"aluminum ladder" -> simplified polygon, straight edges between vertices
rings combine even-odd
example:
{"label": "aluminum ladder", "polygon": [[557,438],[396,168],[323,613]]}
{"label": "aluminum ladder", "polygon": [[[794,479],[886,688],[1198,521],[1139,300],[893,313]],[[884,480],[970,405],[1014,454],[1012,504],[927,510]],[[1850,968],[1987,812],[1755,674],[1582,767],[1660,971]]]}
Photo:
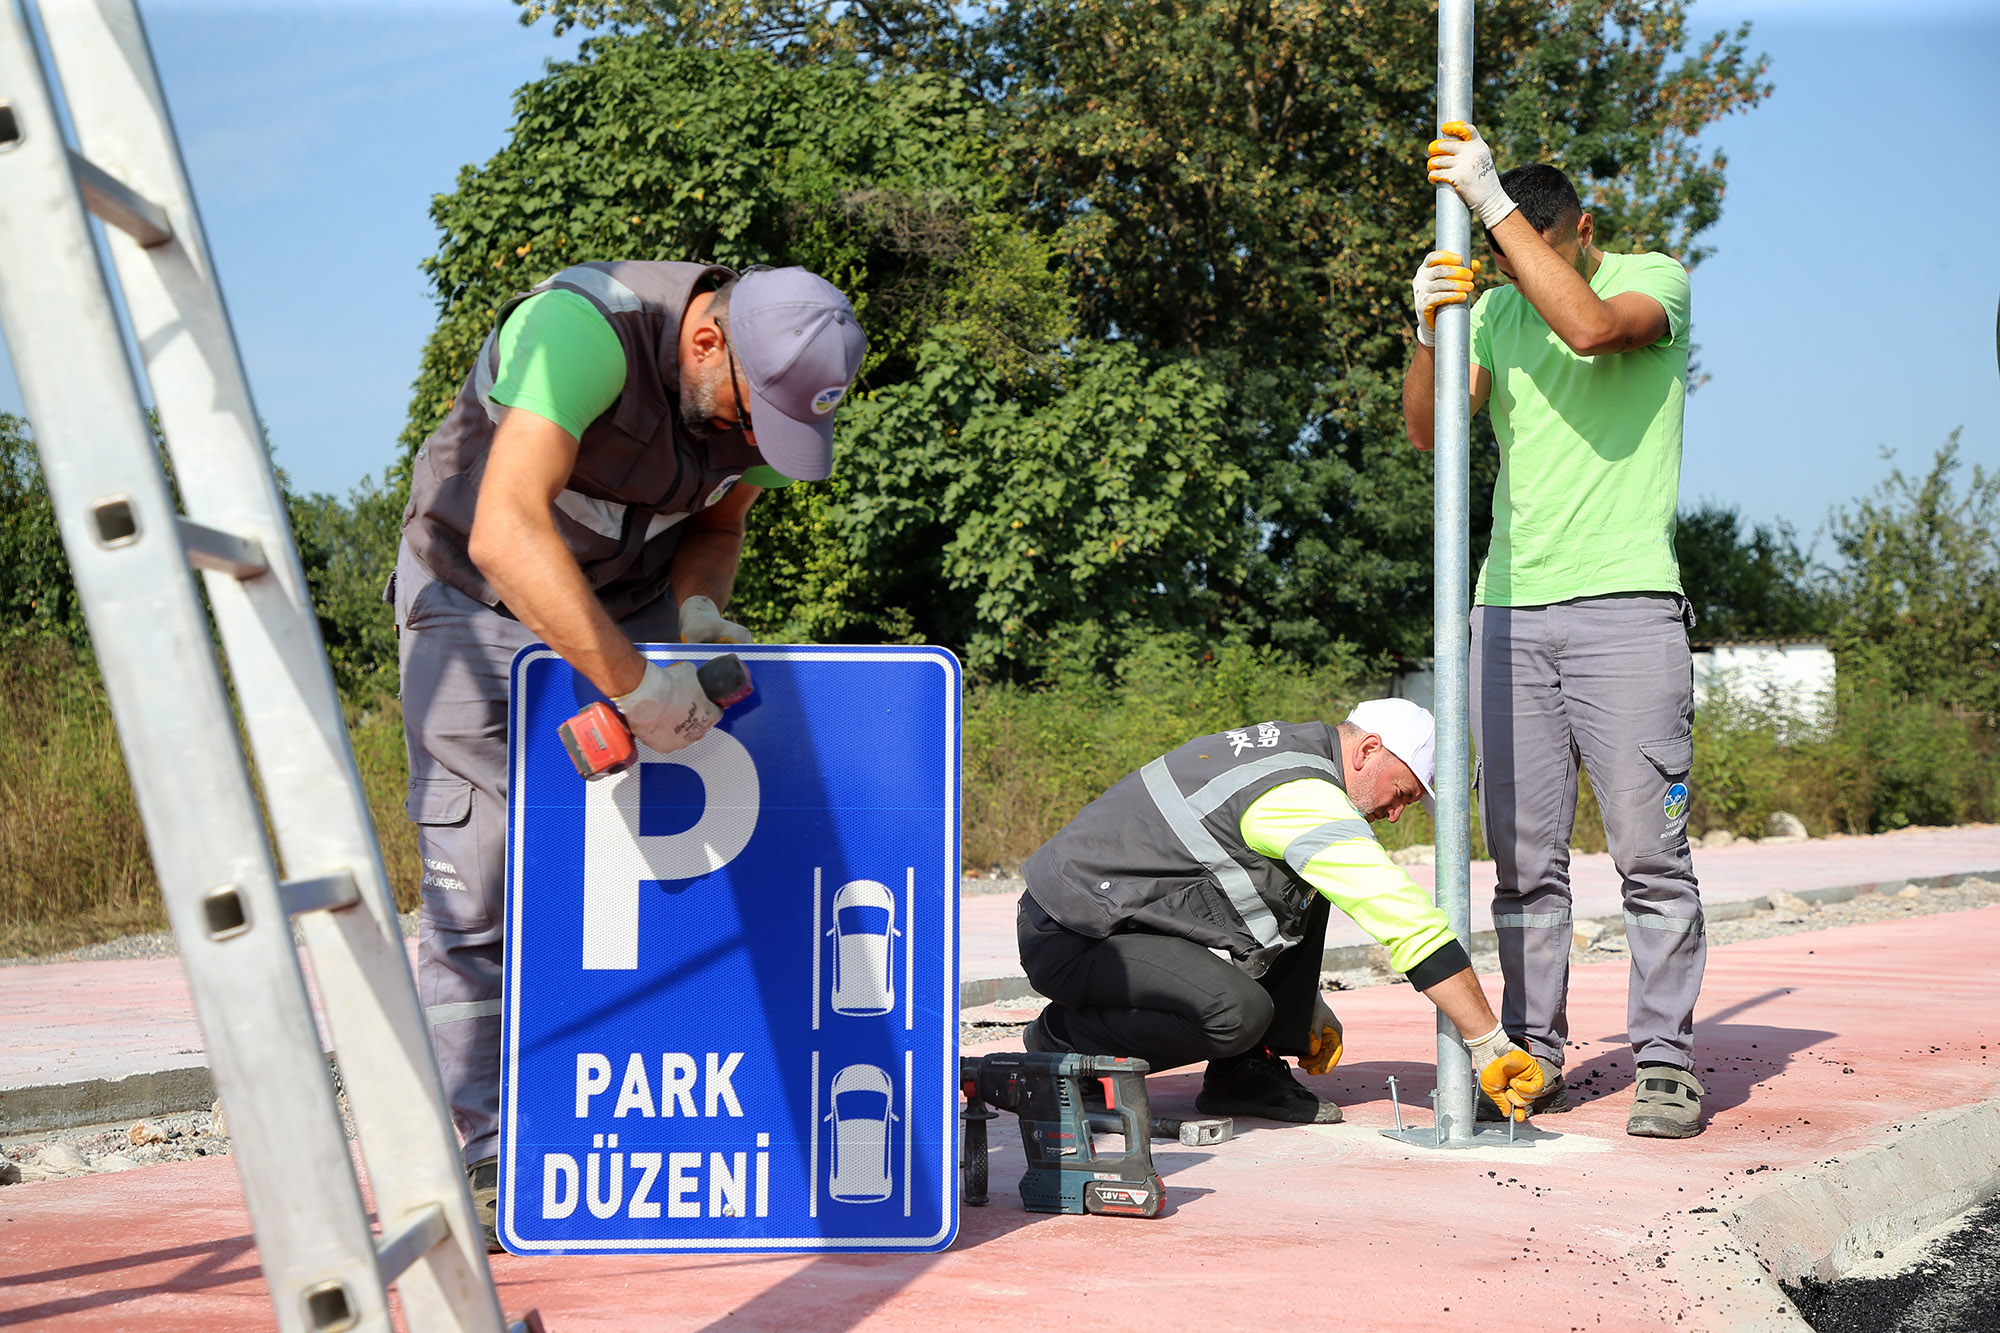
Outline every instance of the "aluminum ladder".
{"label": "aluminum ladder", "polygon": [[[408,1329],[503,1333],[503,1319],[335,686],[146,38],[133,0],[42,0],[38,10],[53,67],[45,72],[20,0],[0,0],[0,324],[18,376],[233,1142],[278,1328],[303,1333],[390,1329],[393,1285]],[[164,475],[86,211],[99,216],[187,514],[182,517]],[[295,921],[304,940],[382,1229],[374,1234],[292,934]],[[68,148],[53,100],[59,80],[81,151]],[[214,629],[189,570],[201,570]],[[238,733],[238,712],[258,779],[255,786]]]}

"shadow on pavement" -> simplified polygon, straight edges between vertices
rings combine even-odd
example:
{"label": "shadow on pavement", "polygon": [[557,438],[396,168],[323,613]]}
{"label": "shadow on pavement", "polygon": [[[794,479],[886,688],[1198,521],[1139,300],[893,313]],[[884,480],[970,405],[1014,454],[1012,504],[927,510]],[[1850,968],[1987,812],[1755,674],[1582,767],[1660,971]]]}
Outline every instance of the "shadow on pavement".
{"label": "shadow on pavement", "polygon": [[[87,1310],[104,1308],[152,1297],[203,1290],[245,1282],[254,1283],[262,1296],[262,1272],[254,1257],[254,1238],[248,1234],[220,1240],[100,1259],[37,1272],[9,1274],[0,1278],[0,1288],[53,1284],[140,1267],[163,1264],[179,1260],[194,1260],[186,1269],[142,1285],[111,1288],[49,1300],[35,1305],[12,1307],[0,1313],[0,1326],[54,1319]],[[238,1258],[246,1262],[227,1267]]]}
{"label": "shadow on pavement", "polygon": [[[1791,991],[1790,987],[1777,987],[1729,1006],[1694,1024],[1695,1072],[1706,1090],[1703,1100],[1703,1117],[1745,1104],[1756,1085],[1784,1072],[1800,1052],[1837,1035],[1828,1031],[1725,1021]],[[1565,1070],[1567,1079],[1591,1097],[1602,1096],[1631,1087],[1635,1070],[1629,1048],[1599,1054],[1572,1070]],[[1602,1042],[1620,1044],[1630,1041],[1627,1033],[1615,1033],[1600,1038]]]}

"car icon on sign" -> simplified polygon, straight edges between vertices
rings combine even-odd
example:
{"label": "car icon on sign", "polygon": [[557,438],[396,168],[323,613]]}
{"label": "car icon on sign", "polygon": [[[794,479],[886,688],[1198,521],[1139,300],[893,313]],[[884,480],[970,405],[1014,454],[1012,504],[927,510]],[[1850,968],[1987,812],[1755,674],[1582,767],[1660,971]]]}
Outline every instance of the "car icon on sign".
{"label": "car icon on sign", "polygon": [[834,939],[831,1007],[836,1014],[851,1016],[881,1015],[890,1012],[895,1004],[892,939],[901,933],[894,924],[895,898],[885,885],[871,880],[857,880],[839,887],[833,898],[833,926],[826,932]]}
{"label": "car icon on sign", "polygon": [[828,1186],[829,1196],[837,1202],[868,1203],[889,1199],[893,1191],[891,1168],[891,1126],[898,1118],[893,1111],[893,1083],[887,1071],[873,1065],[861,1064],[846,1066],[833,1078],[830,1110],[824,1118],[832,1124],[832,1171]]}

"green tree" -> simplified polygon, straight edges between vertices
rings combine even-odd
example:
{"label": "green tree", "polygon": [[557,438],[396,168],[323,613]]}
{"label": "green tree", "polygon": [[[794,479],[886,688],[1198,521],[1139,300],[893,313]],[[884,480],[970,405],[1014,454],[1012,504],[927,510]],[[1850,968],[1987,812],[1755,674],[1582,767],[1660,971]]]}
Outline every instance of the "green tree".
{"label": "green tree", "polygon": [[343,696],[360,702],[396,690],[398,662],[395,622],[381,595],[396,558],[403,505],[393,485],[368,479],[353,490],[345,502],[330,494],[285,492],[288,510],[327,654]]}
{"label": "green tree", "polygon": [[[1227,391],[1193,362],[1154,365],[1129,346],[1084,342],[1049,365],[1047,374],[1011,387],[961,344],[928,343],[913,381],[885,387],[845,409],[842,471],[812,512],[830,538],[821,599],[798,610],[816,637],[915,637],[957,645],[980,668],[1038,663],[1073,652],[1085,626],[1095,626],[1102,656],[1147,633],[1196,627],[1207,619],[1205,585],[1241,556],[1235,515],[1243,475],[1225,450]],[[738,594],[745,609],[773,620],[785,614],[786,551],[809,547],[791,533],[754,524]]]}
{"label": "green tree", "polygon": [[27,421],[0,412],[0,639],[18,639],[52,634],[87,652],[88,639],[85,623]]}
{"label": "green tree", "polygon": [[915,638],[958,646],[983,668],[1014,669],[1084,622],[1126,634],[1207,623],[1206,583],[1238,572],[1249,533],[1241,520],[1243,469],[1229,456],[1227,391],[1206,366],[1074,336],[1074,307],[1050,242],[1014,217],[1001,161],[1012,141],[1005,121],[950,74],[918,72],[878,81],[858,62],[788,64],[763,51],[699,52],[650,31],[593,38],[579,59],[520,91],[510,144],[433,206],[445,238],[428,267],[445,313],[426,351],[405,443],[416,445],[450,403],[500,301],[562,263],[625,257],[807,264],[850,292],[871,334],[870,355],[841,419],[841,464],[834,482],[768,494],[756,511],[738,593],[740,609],[768,632],[815,639]]}
{"label": "green tree", "polygon": [[1697,635],[1705,640],[1822,635],[1830,629],[1834,612],[1818,582],[1818,573],[1789,524],[1751,525],[1747,533],[1738,510],[1712,501],[1678,515],[1675,544],[1683,588],[1697,616]]}
{"label": "green tree", "polygon": [[[1018,66],[1010,95],[1034,148],[1026,193],[1070,260],[1087,328],[1220,362],[1233,385],[1260,544],[1243,582],[1224,591],[1234,619],[1309,659],[1341,635],[1409,654],[1428,645],[1431,547],[1431,462],[1403,443],[1398,388],[1408,349],[1408,279],[1431,237],[1434,195],[1420,168],[1434,122],[1435,5],[1415,0],[1369,5],[1198,0],[1144,6],[1088,0],[1009,6],[997,20],[998,44]],[[1474,108],[1503,165],[1541,159],[1569,170],[1612,248],[1664,249],[1692,265],[1703,256],[1693,239],[1718,218],[1724,161],[1695,151],[1701,126],[1762,96],[1761,63],[1746,58],[1742,36],[1717,38],[1683,60],[1684,3],[1496,1],[1479,7]],[[1494,455],[1482,452],[1475,475],[1477,544],[1484,547]]]}
{"label": "green tree", "polygon": [[597,260],[697,258],[739,268],[753,263],[802,264],[849,292],[871,338],[859,391],[910,378],[920,344],[943,334],[1016,371],[1070,332],[1067,305],[1047,248],[1006,216],[995,166],[1003,125],[950,76],[924,73],[878,83],[854,63],[790,67],[761,52],[693,50],[650,31],[592,39],[574,62],[554,64],[544,78],[519,90],[510,142],[486,164],[461,170],[456,191],[433,202],[441,247],[424,265],[441,306],[441,321],[425,349],[404,442],[411,452],[444,416],[504,300],[567,264]]}
{"label": "green tree", "polygon": [[1896,467],[1871,495],[1835,511],[1830,528],[1841,563],[1834,578],[1842,614],[1833,636],[1843,678],[1873,681],[1892,695],[1970,710],[1991,727],[2000,717],[2000,474],[1975,465],[1962,492],[1954,479],[1961,465],[1955,431],[1922,476],[1909,476]]}

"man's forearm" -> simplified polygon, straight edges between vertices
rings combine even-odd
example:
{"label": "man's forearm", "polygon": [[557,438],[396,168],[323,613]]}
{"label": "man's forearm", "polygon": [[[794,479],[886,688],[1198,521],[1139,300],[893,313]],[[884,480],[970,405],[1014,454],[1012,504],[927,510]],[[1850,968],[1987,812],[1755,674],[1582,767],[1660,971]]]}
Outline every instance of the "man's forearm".
{"label": "man's forearm", "polygon": [[1498,1024],[1474,970],[1468,967],[1422,991],[1457,1029],[1463,1039],[1470,1041],[1485,1035]]}
{"label": "man's forearm", "polygon": [[697,530],[688,532],[675,552],[670,568],[670,584],[677,603],[697,595],[709,597],[719,610],[727,607],[742,554],[743,534],[740,528],[732,531],[725,529]]}
{"label": "man's forearm", "polygon": [[483,514],[473,553],[475,562],[510,612],[608,696],[617,696],[635,689],[646,671],[644,660],[602,607],[575,560],[551,522],[537,523],[531,518]]}
{"label": "man's forearm", "polygon": [[1434,390],[1435,360],[1433,348],[1415,340],[1411,359],[1406,369],[1403,385],[1403,410],[1408,440],[1419,451],[1428,451],[1434,447]]}
{"label": "man's forearm", "polygon": [[1492,240],[1505,252],[1516,287],[1563,342],[1580,355],[1592,355],[1616,334],[1615,319],[1604,301],[1592,290],[1587,280],[1535,230],[1518,209],[1501,220],[1492,230]]}

